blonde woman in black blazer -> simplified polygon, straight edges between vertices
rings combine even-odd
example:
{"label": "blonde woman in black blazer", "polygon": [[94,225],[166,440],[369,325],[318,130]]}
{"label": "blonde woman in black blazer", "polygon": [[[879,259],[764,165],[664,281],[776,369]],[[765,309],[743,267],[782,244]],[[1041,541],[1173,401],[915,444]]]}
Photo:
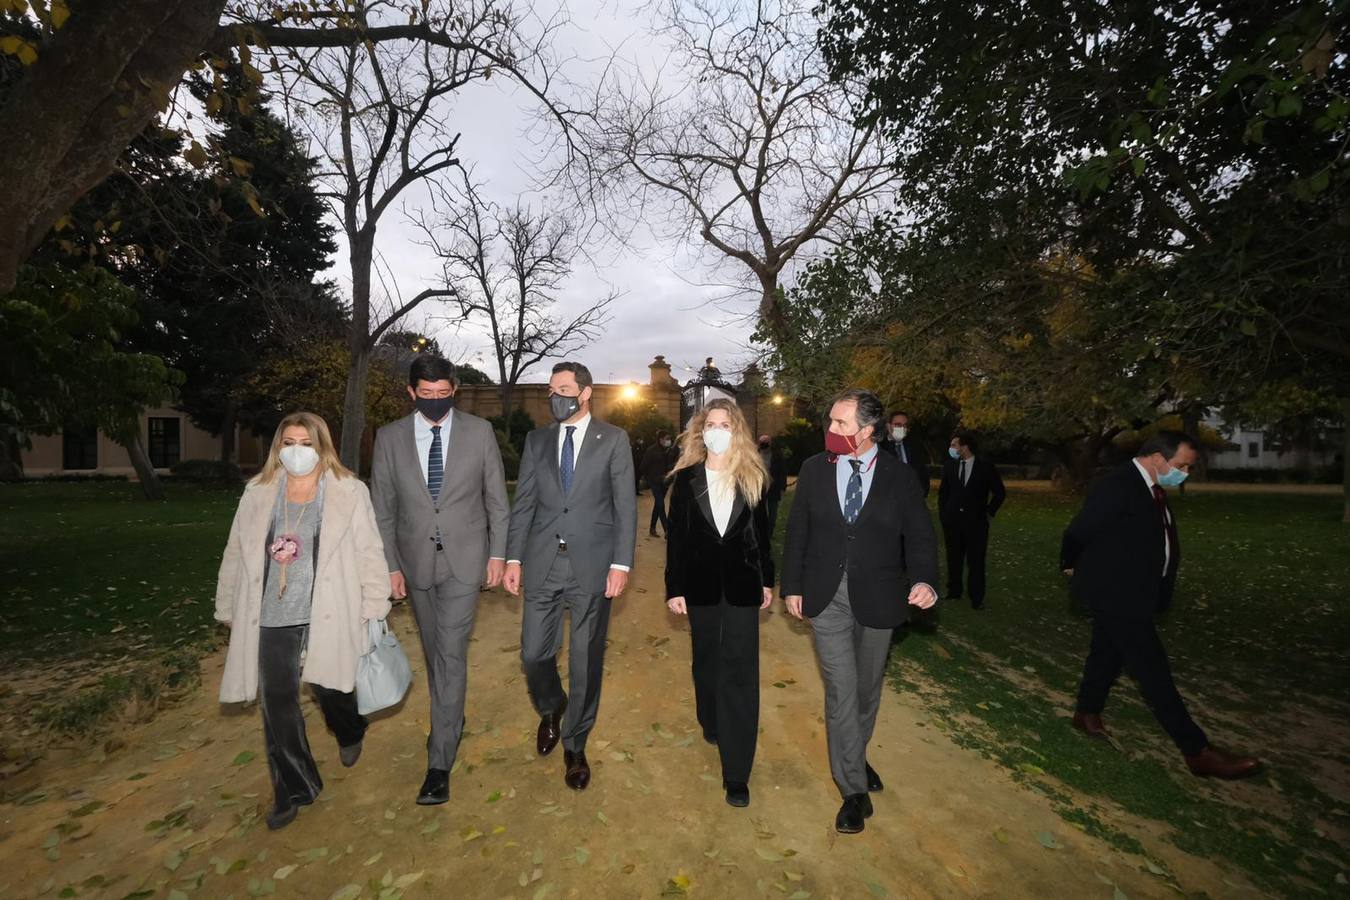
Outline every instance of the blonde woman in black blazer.
{"label": "blonde woman in black blazer", "polygon": [[680,456],[673,470],[666,571],[667,605],[672,612],[689,617],[693,650],[693,671],[697,717],[706,739],[719,747],[727,803],[741,808],[749,804],[748,783],[756,746],[759,706],[758,632],[760,611],[771,604],[774,577],[766,499],[769,477],[743,415],[733,402],[717,399],[696,414],[680,439]]}

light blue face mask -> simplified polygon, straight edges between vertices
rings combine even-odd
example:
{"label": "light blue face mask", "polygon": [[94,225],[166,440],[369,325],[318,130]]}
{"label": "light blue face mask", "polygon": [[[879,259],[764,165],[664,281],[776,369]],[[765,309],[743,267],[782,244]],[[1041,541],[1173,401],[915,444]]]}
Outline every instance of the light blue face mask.
{"label": "light blue face mask", "polygon": [[1187,478],[1189,474],[1175,467],[1166,472],[1157,476],[1157,483],[1162,486],[1167,487],[1176,487],[1182,484]]}
{"label": "light blue face mask", "polygon": [[949,447],[948,450],[949,456],[954,460],[959,458],[959,451],[953,447]]}

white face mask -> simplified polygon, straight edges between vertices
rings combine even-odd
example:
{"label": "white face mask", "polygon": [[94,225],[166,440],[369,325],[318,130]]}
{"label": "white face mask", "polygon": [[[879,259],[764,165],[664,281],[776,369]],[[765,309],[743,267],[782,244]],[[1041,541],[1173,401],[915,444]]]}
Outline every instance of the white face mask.
{"label": "white face mask", "polygon": [[279,454],[280,461],[290,475],[297,477],[302,477],[312,472],[319,462],[319,454],[312,446],[300,445],[290,445],[282,448]]}
{"label": "white face mask", "polygon": [[907,434],[907,428],[904,426],[895,426],[891,428],[891,435],[893,439],[898,442],[904,440]]}
{"label": "white face mask", "polygon": [[703,436],[703,441],[709,452],[720,455],[726,452],[730,447],[732,436],[729,430],[717,428],[704,429]]}

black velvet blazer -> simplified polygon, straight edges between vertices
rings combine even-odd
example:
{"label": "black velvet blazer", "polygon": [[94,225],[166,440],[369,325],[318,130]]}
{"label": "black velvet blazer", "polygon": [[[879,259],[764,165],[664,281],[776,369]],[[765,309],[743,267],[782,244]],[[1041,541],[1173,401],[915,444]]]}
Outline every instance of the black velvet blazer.
{"label": "black velvet blazer", "polygon": [[687,605],[714,605],[724,596],[731,606],[759,606],[762,602],[762,588],[775,585],[767,511],[763,500],[752,508],[737,491],[725,536],[718,533],[708,496],[708,484],[704,466],[695,466],[678,471],[673,480],[669,510],[670,528],[667,537],[666,598],[685,597]]}

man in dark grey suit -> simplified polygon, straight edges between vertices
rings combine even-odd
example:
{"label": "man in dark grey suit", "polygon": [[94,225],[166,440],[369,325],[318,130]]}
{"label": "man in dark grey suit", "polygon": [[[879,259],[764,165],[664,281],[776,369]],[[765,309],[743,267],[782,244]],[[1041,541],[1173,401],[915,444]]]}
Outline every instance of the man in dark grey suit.
{"label": "man in dark grey suit", "polygon": [[448,779],[462,733],[467,675],[467,648],[481,585],[494,588],[503,578],[509,510],[501,458],[493,427],[485,420],[453,409],[454,369],[444,358],[425,355],[417,357],[410,368],[409,389],[417,411],[380,429],[375,440],[371,493],[390,571],[391,593],[396,598],[410,596],[426,659],[431,706],[431,731],[428,741],[428,771],[416,802],[425,806],[448,801]]}
{"label": "man in dark grey suit", "polygon": [[[521,655],[529,693],[540,718],[536,747],[539,755],[548,755],[561,739],[564,745],[565,783],[574,790],[585,790],[591,775],[584,748],[597,715],[611,602],[624,591],[634,558],[637,518],[633,463],[628,436],[621,428],[591,418],[592,376],[580,363],[564,362],[555,366],[549,383],[551,412],[558,424],[531,432],[524,445],[508,536],[505,588],[515,596],[520,593],[523,567],[525,595],[522,626]],[[557,659],[562,643],[562,615],[571,611],[569,670],[570,705],[558,674]]]}

